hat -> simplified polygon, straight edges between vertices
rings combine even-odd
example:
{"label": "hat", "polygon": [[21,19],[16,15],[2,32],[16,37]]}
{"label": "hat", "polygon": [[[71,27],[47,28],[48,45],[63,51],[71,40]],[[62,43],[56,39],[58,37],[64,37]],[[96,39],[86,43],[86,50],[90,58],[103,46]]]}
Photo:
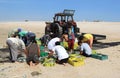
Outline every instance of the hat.
{"label": "hat", "polygon": [[21,32],[23,30],[20,28],[18,28],[18,32]]}

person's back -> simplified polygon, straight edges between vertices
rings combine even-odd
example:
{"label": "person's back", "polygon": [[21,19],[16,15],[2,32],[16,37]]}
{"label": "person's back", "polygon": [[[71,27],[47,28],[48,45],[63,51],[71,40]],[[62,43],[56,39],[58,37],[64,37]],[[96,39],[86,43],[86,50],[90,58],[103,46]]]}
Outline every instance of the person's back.
{"label": "person's back", "polygon": [[52,49],[54,53],[55,52],[58,57],[58,63],[61,64],[65,65],[65,63],[67,63],[69,56],[67,52],[64,47],[60,45],[60,42],[56,42],[55,44],[56,46]]}
{"label": "person's back", "polygon": [[18,55],[22,55],[23,53],[22,52],[26,49],[25,46],[24,42],[20,39],[13,37],[11,37],[7,39],[6,42],[9,48],[10,52],[10,57],[12,62],[15,62],[17,60],[18,56]]}
{"label": "person's back", "polygon": [[93,39],[93,35],[91,34],[85,34],[83,35],[84,39],[83,37],[83,42],[87,42],[92,49]]}
{"label": "person's back", "polygon": [[52,50],[52,49],[55,45],[56,42],[61,40],[60,39],[60,38],[57,37],[52,39],[48,42],[48,49],[51,50]]}
{"label": "person's back", "polygon": [[92,53],[90,46],[86,43],[82,43],[80,47],[80,51],[83,52],[83,55],[88,56],[90,56]]}
{"label": "person's back", "polygon": [[39,63],[40,49],[35,39],[35,37],[30,39],[31,41],[29,45],[27,47],[27,63],[31,66],[33,66]]}
{"label": "person's back", "polygon": [[19,37],[21,37],[25,36],[28,32],[29,31],[22,31],[18,33]]}
{"label": "person's back", "polygon": [[59,56],[58,57],[59,60],[64,59],[69,57],[68,53],[67,52],[63,46],[59,45],[55,46],[54,49],[55,53]]}
{"label": "person's back", "polygon": [[26,35],[28,32],[29,31],[24,31],[24,30],[20,32],[19,31],[18,36],[21,40],[22,39],[26,46],[27,40]]}
{"label": "person's back", "polygon": [[92,34],[84,34],[83,36],[88,39],[93,38]]}
{"label": "person's back", "polygon": [[29,54],[27,55],[31,57],[32,56],[38,55],[38,45],[35,43],[30,43],[27,48],[28,53]]}

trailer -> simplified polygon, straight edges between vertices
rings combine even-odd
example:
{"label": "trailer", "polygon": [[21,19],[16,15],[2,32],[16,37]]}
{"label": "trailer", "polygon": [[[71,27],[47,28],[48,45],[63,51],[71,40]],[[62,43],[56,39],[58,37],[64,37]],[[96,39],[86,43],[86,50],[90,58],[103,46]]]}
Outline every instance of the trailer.
{"label": "trailer", "polygon": [[[106,35],[94,34],[90,33],[93,35],[93,41],[96,42],[99,40],[103,40],[106,39]],[[88,34],[86,33],[81,33],[81,35]]]}

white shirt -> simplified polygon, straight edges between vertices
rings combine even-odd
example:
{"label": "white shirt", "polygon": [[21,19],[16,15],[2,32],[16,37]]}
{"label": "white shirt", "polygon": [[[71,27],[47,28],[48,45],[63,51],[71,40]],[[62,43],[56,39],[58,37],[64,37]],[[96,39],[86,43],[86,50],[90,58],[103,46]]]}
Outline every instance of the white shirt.
{"label": "white shirt", "polygon": [[86,54],[91,55],[92,53],[90,46],[86,43],[82,43],[80,47],[80,51],[84,51]]}
{"label": "white shirt", "polygon": [[63,46],[59,45],[58,45],[54,47],[53,50],[57,55],[58,56],[58,60],[61,60],[69,57],[68,53],[67,52]]}
{"label": "white shirt", "polygon": [[6,41],[11,40],[13,44],[14,43],[19,49],[25,49],[25,45],[23,41],[21,39],[15,38],[9,37],[11,38],[6,39],[8,40]]}
{"label": "white shirt", "polygon": [[48,42],[48,49],[51,50],[54,48],[56,42],[61,40],[60,39],[60,38],[57,37],[52,39]]}

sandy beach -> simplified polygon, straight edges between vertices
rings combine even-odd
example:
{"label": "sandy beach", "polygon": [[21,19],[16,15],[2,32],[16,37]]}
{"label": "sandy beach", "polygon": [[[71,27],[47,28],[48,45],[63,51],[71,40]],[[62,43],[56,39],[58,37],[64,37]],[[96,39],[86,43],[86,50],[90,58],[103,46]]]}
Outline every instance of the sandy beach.
{"label": "sandy beach", "polygon": [[[104,40],[99,40],[98,43],[99,41],[98,49],[95,50],[99,53],[100,53],[108,55],[108,59],[106,60],[100,60],[92,58],[86,58],[85,61],[85,65],[77,67],[74,67],[69,64],[66,65],[68,66],[65,66],[57,64],[55,66],[51,67],[45,67],[41,64],[38,65],[34,67],[30,67],[25,63],[16,63],[4,62],[0,62],[0,78],[120,78],[120,61],[119,63],[120,57],[120,34],[119,36],[120,30],[120,22],[77,22],[77,26],[80,28],[80,32],[90,33],[97,34],[106,35],[106,39]],[[5,49],[6,45],[6,41],[7,37],[9,31],[15,28],[19,28],[19,27],[25,30],[31,31],[37,34],[37,38],[43,37],[41,36],[44,35],[44,30],[45,26],[46,26],[44,21],[41,22],[37,21],[29,21],[27,22],[0,22],[0,54],[0,59],[5,59],[7,58],[6,55],[1,55],[1,54],[6,53],[8,57],[8,49]],[[37,72],[37,74],[34,74],[34,72]]]}

